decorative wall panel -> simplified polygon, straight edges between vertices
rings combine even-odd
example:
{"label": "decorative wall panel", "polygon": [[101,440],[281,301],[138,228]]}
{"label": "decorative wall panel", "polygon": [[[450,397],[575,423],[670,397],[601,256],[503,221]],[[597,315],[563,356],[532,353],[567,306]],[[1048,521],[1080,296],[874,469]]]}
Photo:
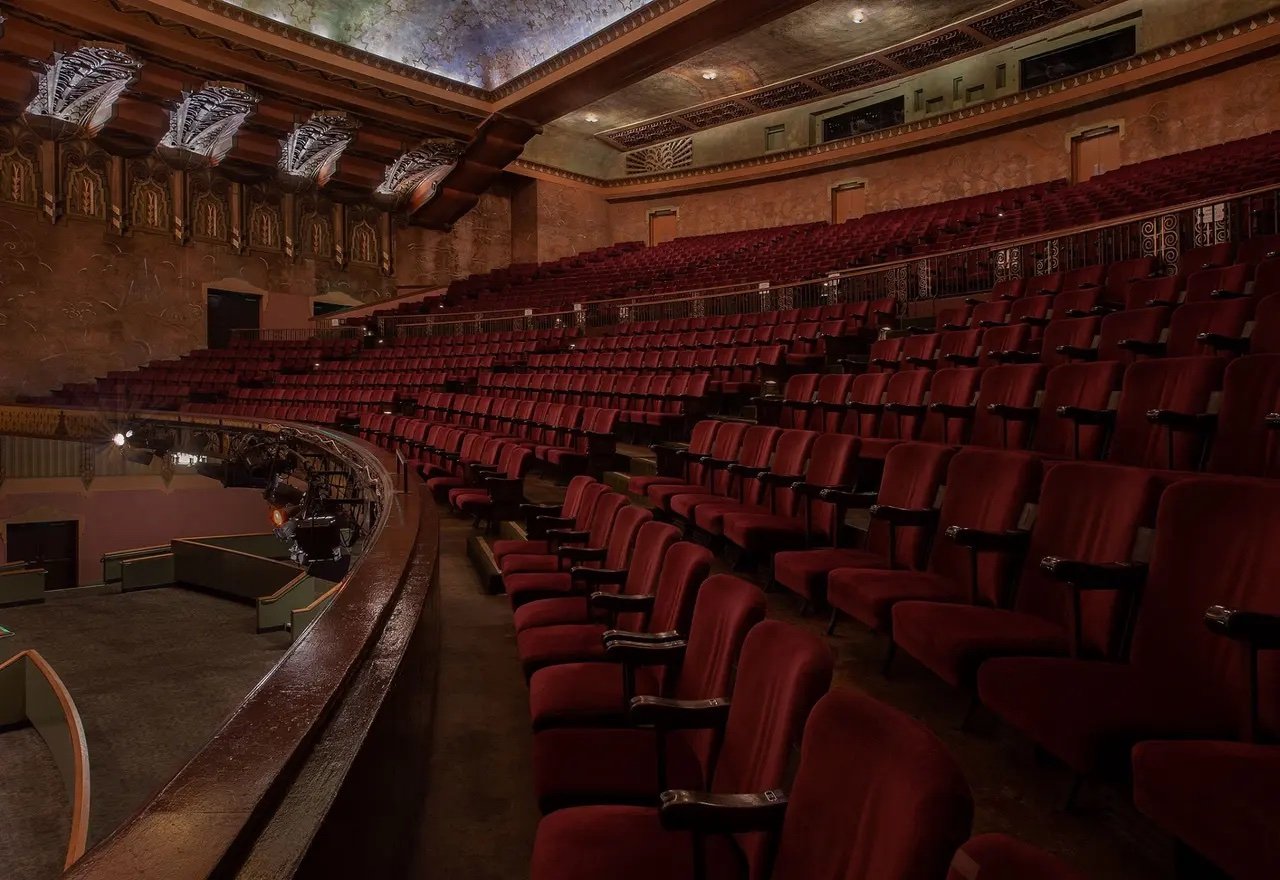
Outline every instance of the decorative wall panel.
{"label": "decorative wall panel", "polygon": [[691,137],[686,137],[630,153],[626,157],[626,172],[630,175],[645,174],[688,167],[693,164],[693,141]]}

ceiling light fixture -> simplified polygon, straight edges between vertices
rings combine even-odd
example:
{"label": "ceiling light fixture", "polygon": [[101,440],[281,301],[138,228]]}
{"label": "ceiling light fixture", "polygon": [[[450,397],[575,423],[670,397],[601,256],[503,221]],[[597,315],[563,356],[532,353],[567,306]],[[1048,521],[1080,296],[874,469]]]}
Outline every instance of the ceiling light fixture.
{"label": "ceiling light fixture", "polygon": [[850,14],[852,21],[856,24],[862,24],[866,19],[866,15],[864,10],[860,8],[853,10]]}
{"label": "ceiling light fixture", "polygon": [[584,117],[586,122],[591,123],[595,123],[599,122],[599,117],[594,113],[589,113]]}
{"label": "ceiling light fixture", "polygon": [[704,70],[701,74],[702,78],[705,80],[711,81],[717,79],[718,73],[714,70]]}

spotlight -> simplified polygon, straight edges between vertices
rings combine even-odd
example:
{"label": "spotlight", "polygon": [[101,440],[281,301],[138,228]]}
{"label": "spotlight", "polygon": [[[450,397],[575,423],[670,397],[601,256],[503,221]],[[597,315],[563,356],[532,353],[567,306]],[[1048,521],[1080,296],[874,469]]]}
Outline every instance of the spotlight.
{"label": "spotlight", "polygon": [[862,24],[866,19],[866,15],[864,10],[860,8],[853,10],[850,14],[852,21],[856,24]]}
{"label": "spotlight", "polygon": [[713,70],[705,70],[700,74],[704,80],[712,81],[716,79],[718,75],[717,71]]}
{"label": "spotlight", "polygon": [[304,559],[310,561],[337,560],[346,553],[342,541],[342,532],[338,516],[331,515],[303,517],[293,522],[296,526],[295,539],[297,547]]}
{"label": "spotlight", "polygon": [[595,124],[599,122],[599,116],[594,113],[588,113],[584,118],[586,122]]}
{"label": "spotlight", "polygon": [[112,443],[118,447],[123,447],[125,444],[127,439],[125,434],[117,432],[112,438]]}
{"label": "spotlight", "polygon": [[263,494],[264,498],[272,507],[283,508],[300,504],[306,494],[306,490],[301,489],[289,482],[288,477],[284,474],[276,474],[271,483]]}

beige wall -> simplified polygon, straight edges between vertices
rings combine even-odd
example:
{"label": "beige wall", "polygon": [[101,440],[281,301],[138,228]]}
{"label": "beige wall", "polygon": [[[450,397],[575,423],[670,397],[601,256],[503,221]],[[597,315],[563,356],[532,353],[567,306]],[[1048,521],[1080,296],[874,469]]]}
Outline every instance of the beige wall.
{"label": "beige wall", "polygon": [[496,191],[482,195],[477,205],[457,222],[451,231],[445,232],[415,227],[400,228],[397,233],[396,284],[403,285],[446,286],[452,279],[486,271],[511,262],[512,244],[512,229],[511,198],[508,192]]}
{"label": "beige wall", "polygon": [[979,138],[927,152],[881,160],[864,161],[792,179],[745,185],[702,193],[666,194],[650,199],[613,203],[610,223],[616,240],[645,238],[648,210],[674,205],[679,211],[679,231],[682,236],[827,220],[830,212],[830,187],[853,178],[866,180],[868,212],[940,201],[1070,176],[1070,134],[1108,121],[1123,123],[1122,159],[1127,164],[1280,129],[1280,103],[1270,98],[1280,92],[1280,58],[1272,57],[1200,79],[1074,113],[1052,120]]}

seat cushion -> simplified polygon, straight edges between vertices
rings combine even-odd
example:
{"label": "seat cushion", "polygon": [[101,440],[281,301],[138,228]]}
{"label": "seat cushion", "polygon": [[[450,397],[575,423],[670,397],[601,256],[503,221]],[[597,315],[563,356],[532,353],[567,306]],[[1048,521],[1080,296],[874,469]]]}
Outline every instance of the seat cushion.
{"label": "seat cushion", "polygon": [[1067,654],[1069,647],[1068,633],[1056,624],[1033,615],[981,606],[910,601],[897,603],[892,610],[892,634],[896,644],[946,681],[958,687],[971,687],[979,665],[989,658],[1005,656],[1025,657]]}
{"label": "seat cushion", "polygon": [[572,577],[568,572],[523,572],[503,575],[503,587],[511,602],[513,607],[517,609],[526,604],[548,598],[556,598],[572,593],[576,587]]}
{"label": "seat cushion", "polygon": [[830,605],[875,630],[890,631],[892,624],[891,614],[893,606],[899,602],[915,600],[931,602],[962,602],[966,599],[964,588],[949,579],[932,573],[901,570],[851,568],[832,570],[827,580],[827,600]]}
{"label": "seat cushion", "polygon": [[646,495],[653,504],[663,509],[670,509],[670,500],[674,497],[686,494],[701,494],[707,491],[706,487],[700,484],[680,483],[651,486],[646,490]]}
{"label": "seat cushion", "polygon": [[[687,833],[666,831],[661,827],[656,811],[650,807],[600,805],[561,810],[542,818],[537,830],[530,873],[531,880],[599,880],[602,876],[615,880],[652,880],[657,877],[672,880],[691,880],[695,875],[692,837]],[[717,835],[707,838],[708,880],[722,880],[738,876],[739,871],[729,838]]]}
{"label": "seat cushion", "polygon": [[[532,724],[535,730],[568,726],[625,726],[628,704],[624,696],[624,666],[612,663],[568,663],[544,667],[531,676],[529,699]],[[636,669],[634,694],[639,695],[658,695],[660,690],[660,682],[655,670],[647,668]]]}
{"label": "seat cushion", "polygon": [[775,514],[738,512],[725,514],[722,536],[739,547],[749,550],[767,549],[773,551],[796,548],[804,545],[806,532],[803,519]]}
{"label": "seat cushion", "polygon": [[559,558],[553,554],[509,554],[503,558],[499,566],[500,570],[504,577],[512,574],[541,572],[559,572]]}
{"label": "seat cushion", "polygon": [[514,612],[514,621],[516,632],[537,627],[590,622],[590,611],[586,595],[556,598],[545,598],[521,604]]}
{"label": "seat cushion", "polygon": [[645,497],[650,486],[687,484],[686,480],[680,477],[672,477],[649,475],[630,477],[627,489],[630,494]]}
{"label": "seat cushion", "polygon": [[672,513],[688,521],[693,523],[696,508],[704,504],[710,504],[721,503],[732,499],[728,499],[724,496],[705,492],[689,492],[675,495],[668,500],[667,507]]}
{"label": "seat cushion", "polygon": [[704,785],[701,766],[695,751],[706,738],[706,731],[677,731],[666,734],[666,785],[660,784],[658,772],[657,732],[651,729],[564,727],[538,731],[533,737],[534,786],[539,805],[544,812],[580,804],[652,804],[662,790],[673,788],[701,789]]}
{"label": "seat cushion", "polygon": [[1236,719],[1210,695],[1188,693],[1186,682],[1167,680],[1123,664],[1049,657],[999,658],[984,664],[977,677],[979,697],[990,708],[1081,774],[1103,769],[1114,771],[1126,765],[1132,744],[1147,738],[1227,738],[1235,734]]}
{"label": "seat cushion", "polygon": [[1280,876],[1280,793],[1280,746],[1216,741],[1150,741],[1137,743],[1132,752],[1134,802],[1140,810],[1172,834],[1240,880],[1264,880]]}
{"label": "seat cushion", "polygon": [[774,556],[774,577],[778,584],[807,599],[820,603],[826,602],[829,575],[835,570],[845,568],[871,568],[888,565],[888,559],[860,549],[822,549],[780,552]]}
{"label": "seat cushion", "polygon": [[560,663],[587,662],[604,659],[602,636],[606,629],[605,625],[589,624],[568,624],[533,628],[517,633],[516,640],[520,661],[527,677],[539,668]]}
{"label": "seat cushion", "polygon": [[495,560],[500,563],[505,556],[512,554],[521,554],[542,555],[550,552],[550,544],[544,540],[525,540],[505,539],[492,542],[490,546]]}
{"label": "seat cushion", "polygon": [[708,502],[698,505],[694,512],[694,522],[698,528],[712,535],[720,536],[724,535],[724,518],[731,513],[768,513],[768,508],[757,505],[750,505],[730,500],[726,500],[722,502]]}
{"label": "seat cushion", "polygon": [[473,490],[454,489],[449,492],[449,504],[462,512],[470,512],[488,505],[492,500],[487,492]]}

